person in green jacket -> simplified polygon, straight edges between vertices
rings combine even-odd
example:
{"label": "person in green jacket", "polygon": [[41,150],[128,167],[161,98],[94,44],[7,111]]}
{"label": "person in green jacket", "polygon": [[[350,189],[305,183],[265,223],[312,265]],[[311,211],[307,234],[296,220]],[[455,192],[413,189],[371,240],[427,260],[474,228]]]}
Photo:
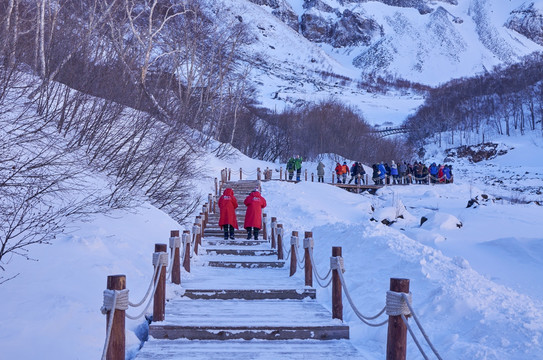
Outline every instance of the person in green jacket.
{"label": "person in green jacket", "polygon": [[292,180],[294,172],[295,166],[295,159],[292,157],[290,157],[287,163],[286,168],[289,176],[289,180]]}
{"label": "person in green jacket", "polygon": [[297,154],[294,160],[294,167],[296,171],[296,181],[300,181],[301,179],[301,170],[302,166],[303,158],[298,155]]}

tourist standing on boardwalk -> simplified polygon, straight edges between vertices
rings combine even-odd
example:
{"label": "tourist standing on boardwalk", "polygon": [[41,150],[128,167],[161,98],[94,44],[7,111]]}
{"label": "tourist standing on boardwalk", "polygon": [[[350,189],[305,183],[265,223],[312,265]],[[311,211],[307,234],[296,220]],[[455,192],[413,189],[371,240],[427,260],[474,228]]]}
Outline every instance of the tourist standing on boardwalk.
{"label": "tourist standing on boardwalk", "polygon": [[238,225],[235,210],[238,206],[237,200],[234,194],[233,189],[227,187],[218,201],[218,205],[220,210],[219,226],[223,227],[224,235],[224,239],[235,239],[234,233],[234,229],[238,229]]}
{"label": "tourist standing on boardwalk", "polygon": [[286,168],[286,169],[288,173],[289,180],[292,180],[293,178],[294,171],[295,165],[295,161],[294,157],[290,157],[287,163]]}
{"label": "tourist standing on boardwalk", "polygon": [[259,189],[255,189],[245,198],[244,203],[247,206],[244,224],[244,227],[247,231],[247,239],[251,239],[252,235],[256,241],[257,240],[259,231],[262,227],[262,209],[266,207],[266,201],[264,197],[263,198],[258,190]]}
{"label": "tourist standing on boardwalk", "polygon": [[318,182],[323,182],[324,184],[325,167],[324,163],[321,161],[319,161],[319,163],[317,167]]}
{"label": "tourist standing on boardwalk", "polygon": [[301,181],[301,170],[302,166],[303,158],[298,155],[297,154],[294,160],[294,167],[296,171],[296,181]]}

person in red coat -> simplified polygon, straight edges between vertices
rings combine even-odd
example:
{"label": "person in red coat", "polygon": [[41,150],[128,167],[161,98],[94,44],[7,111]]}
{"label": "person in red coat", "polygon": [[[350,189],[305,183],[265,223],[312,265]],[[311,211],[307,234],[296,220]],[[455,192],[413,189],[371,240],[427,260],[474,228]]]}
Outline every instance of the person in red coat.
{"label": "person in red coat", "polygon": [[244,224],[244,228],[248,231],[247,239],[251,239],[252,235],[256,241],[257,240],[259,231],[262,226],[262,209],[266,207],[266,201],[264,197],[262,197],[258,189],[254,189],[244,201],[244,203],[247,207]]}
{"label": "person in red coat", "polygon": [[238,229],[238,225],[235,210],[238,206],[237,200],[232,189],[227,187],[218,201],[218,205],[220,210],[219,226],[223,227],[224,233],[224,239],[235,239],[234,233],[234,229]]}

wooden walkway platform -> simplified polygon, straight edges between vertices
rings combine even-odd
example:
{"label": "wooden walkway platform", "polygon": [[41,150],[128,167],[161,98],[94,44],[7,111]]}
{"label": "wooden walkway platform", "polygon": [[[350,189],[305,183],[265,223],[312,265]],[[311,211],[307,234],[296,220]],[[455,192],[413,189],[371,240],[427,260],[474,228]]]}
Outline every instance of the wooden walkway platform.
{"label": "wooden walkway platform", "polygon": [[[165,321],[151,323],[149,327],[149,338],[135,358],[140,360],[155,359],[303,359],[328,360],[332,358],[364,359],[349,341],[349,326],[337,319],[332,319],[332,314],[315,300],[316,294],[315,289],[304,285],[303,280],[297,277],[289,277],[289,270],[284,260],[277,260],[277,250],[271,248],[270,242],[266,239],[252,240],[245,239],[245,231],[236,232],[236,240],[224,240],[218,225],[218,216],[209,216],[209,222],[205,230],[200,253],[191,265],[191,273],[182,272],[181,286],[169,284],[168,292],[172,295],[166,306]],[[240,205],[252,189],[260,184],[254,181],[242,181],[226,184],[232,187]],[[238,216],[238,222],[243,225],[243,219]]]}

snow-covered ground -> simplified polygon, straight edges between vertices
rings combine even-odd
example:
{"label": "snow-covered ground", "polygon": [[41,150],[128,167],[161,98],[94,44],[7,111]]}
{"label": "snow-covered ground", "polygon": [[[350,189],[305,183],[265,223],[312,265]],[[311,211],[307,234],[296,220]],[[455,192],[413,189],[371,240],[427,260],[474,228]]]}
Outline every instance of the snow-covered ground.
{"label": "snow-covered ground", "polygon": [[[343,246],[346,270],[345,277],[353,299],[363,313],[372,314],[382,308],[390,277],[410,278],[414,307],[434,345],[445,359],[540,359],[543,340],[543,286],[540,279],[543,275],[543,207],[533,203],[527,204],[495,199],[497,187],[486,183],[478,169],[503,180],[506,185],[510,178],[505,171],[541,173],[543,166],[543,146],[540,139],[535,141],[525,137],[515,139],[514,149],[505,156],[474,165],[464,162],[455,164],[455,184],[386,187],[375,194],[354,194],[325,184],[269,182],[263,184],[263,193],[268,201],[267,214],[278,218],[287,230],[314,231],[316,266],[323,271],[328,267],[332,246]],[[3,311],[3,325],[0,329],[1,359],[96,359],[100,357],[105,336],[105,317],[99,312],[108,275],[125,273],[132,297],[142,298],[151,276],[151,255],[155,243],[166,243],[171,229],[182,228],[163,213],[150,206],[143,206],[131,212],[116,212],[109,216],[96,216],[88,222],[75,223],[51,245],[31,247],[31,255],[38,261],[26,261],[14,256],[6,266],[11,274],[20,273],[18,277],[0,286],[0,304]],[[352,343],[369,359],[382,359],[385,349],[386,329],[364,326],[345,304],[345,319],[350,326]],[[252,169],[278,165],[253,160],[240,155],[227,161],[212,158],[204,159],[212,176],[225,167]],[[132,356],[140,344],[134,332],[141,322],[127,321],[128,354]],[[331,307],[330,290],[318,288],[318,300],[327,307]],[[204,194],[213,192],[213,178],[203,181],[199,190]],[[415,345],[408,341],[408,358],[421,358]],[[468,201],[478,195],[479,205],[466,208]],[[397,221],[389,227],[380,223],[383,218]],[[543,178],[535,176],[531,181],[543,186]],[[315,163],[303,163],[310,171],[314,171]],[[423,216],[429,219],[421,226],[420,221]],[[481,196],[488,193],[488,201]]]}

